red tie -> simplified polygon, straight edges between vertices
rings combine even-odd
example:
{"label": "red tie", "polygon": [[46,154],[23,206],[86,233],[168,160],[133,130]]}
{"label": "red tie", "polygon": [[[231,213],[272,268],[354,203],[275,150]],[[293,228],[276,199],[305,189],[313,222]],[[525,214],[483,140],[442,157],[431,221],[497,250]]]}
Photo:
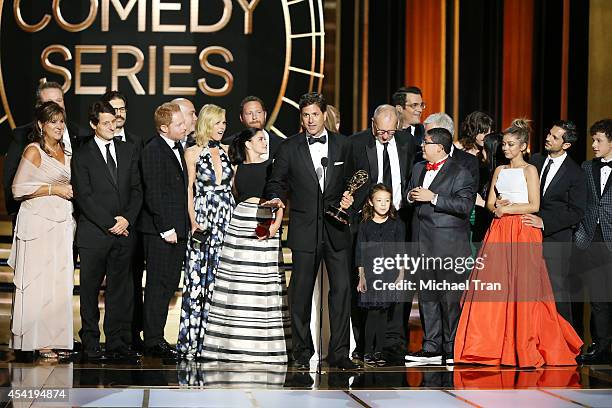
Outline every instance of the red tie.
{"label": "red tie", "polygon": [[436,171],[446,162],[448,158],[445,159],[436,163],[432,163],[428,162],[426,164],[426,170],[428,171],[432,171],[430,170]]}

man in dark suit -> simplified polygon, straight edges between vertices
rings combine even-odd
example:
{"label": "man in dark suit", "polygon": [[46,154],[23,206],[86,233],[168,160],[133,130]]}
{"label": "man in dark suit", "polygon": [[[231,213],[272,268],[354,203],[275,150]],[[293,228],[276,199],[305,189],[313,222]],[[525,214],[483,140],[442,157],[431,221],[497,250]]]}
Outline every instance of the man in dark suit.
{"label": "man in dark suit", "polygon": [[176,350],[164,340],[164,332],[170,301],[178,286],[185,253],[188,227],[187,196],[188,176],[181,143],[186,131],[183,115],[178,105],[173,103],[165,103],[156,109],[154,119],[158,135],[153,137],[145,146],[141,155],[141,173],[144,193],[143,210],[141,214],[139,229],[144,235],[145,256],[147,268],[147,275],[144,300],[144,331],[145,353],[153,356],[169,358],[176,358]]}
{"label": "man in dark suit", "polygon": [[[19,211],[20,202],[14,200],[12,192],[12,185],[24,148],[31,142],[29,137],[33,130],[34,126],[33,122],[15,128],[12,133],[12,139],[9,146],[5,160],[3,178],[6,208],[8,214],[15,215]],[[36,90],[36,100],[35,105],[40,106],[43,102],[54,101],[65,110],[63,91],[60,84],[53,82],[42,82]],[[66,151],[72,153],[81,144],[88,132],[76,124],[72,122],[67,121],[62,141],[64,144]]]}
{"label": "man in dark suit", "polygon": [[[240,121],[245,128],[251,128],[262,129],[265,136],[268,147],[268,154],[264,158],[266,159],[274,156],[283,139],[271,130],[266,130],[265,126],[267,118],[267,112],[263,100],[256,96],[247,96],[241,101],[240,106],[241,111],[240,116]],[[233,139],[238,133],[222,138],[222,144],[230,145]]]}
{"label": "man in dark suit", "polygon": [[417,148],[412,162],[417,163],[423,160],[421,145],[425,132],[424,126],[421,122],[422,113],[427,104],[423,101],[422,92],[417,86],[410,86],[408,87],[400,87],[392,96],[392,103],[396,108],[400,117],[400,130],[396,135],[397,139],[411,138]]}
{"label": "man in dark suit", "polygon": [[83,344],[83,352],[86,359],[101,359],[98,298],[102,282],[106,276],[104,327],[107,356],[123,358],[135,356],[131,350],[131,320],[133,292],[130,265],[134,241],[133,236],[134,226],[142,204],[142,194],[138,164],[138,154],[133,145],[113,140],[116,122],[115,110],[108,102],[99,101],[91,105],[89,114],[90,124],[95,132],[94,137],[81,147],[72,160],[72,183],[79,212],[76,240],[80,256],[80,311],[82,327],[79,333]]}
{"label": "man in dark suit", "polygon": [[[479,179],[479,165],[477,157],[460,149],[457,149],[452,143],[451,147],[450,156],[461,165],[467,169],[472,177],[475,191],[477,191]],[[428,116],[423,123],[426,131],[433,128],[443,128],[449,131],[452,137],[454,137],[454,123],[451,117],[447,113],[439,112]]]}
{"label": "man in dark suit", "polygon": [[569,267],[574,230],[582,219],[586,208],[586,180],[584,172],[577,163],[576,164],[566,152],[578,139],[576,127],[571,121],[558,121],[551,128],[546,138],[545,147],[546,155],[535,153],[529,162],[537,167],[540,174],[540,188],[541,194],[539,214],[527,214],[522,216],[523,223],[543,230],[544,254],[553,291],[555,295],[557,310],[568,322],[572,323],[571,302],[568,283]]}
{"label": "man in dark suit", "polygon": [[293,356],[299,369],[307,369],[314,351],[310,328],[311,304],[315,280],[322,258],[327,266],[330,287],[329,312],[331,335],[327,360],[331,366],[350,370],[356,366],[348,359],[349,348],[350,286],[348,259],[351,247],[349,226],[339,223],[335,223],[324,217],[324,211],[329,205],[340,206],[346,210],[352,203],[353,199],[345,193],[345,173],[344,166],[347,159],[348,146],[345,138],[327,131],[324,127],[326,104],[323,96],[317,93],[309,93],[302,96],[299,103],[302,125],[305,131],[290,138],[281,144],[276,154],[272,172],[264,193],[269,200],[265,205],[283,207],[288,198],[292,202],[287,243],[292,251],[293,269],[290,281],[289,292],[292,320]]}
{"label": "man in dark suit", "polygon": [[612,291],[612,277],[610,272],[612,268],[612,119],[603,119],[593,124],[589,130],[593,140],[592,146],[595,158],[582,164],[587,180],[587,205],[585,215],[575,234],[576,246],[580,249],[581,269],[585,274],[592,312],[591,325],[591,331],[593,342],[585,353],[576,360],[583,364],[607,364],[611,362],[610,346],[612,342],[612,303],[610,299]]}
{"label": "man in dark suit", "polygon": [[115,136],[116,140],[130,143],[139,149],[141,149],[147,141],[139,134],[135,134],[127,131],[125,125],[126,125],[128,109],[127,104],[127,99],[124,95],[117,91],[109,91],[101,97],[101,100],[107,102],[115,109],[116,121]]}
{"label": "man in dark suit", "polygon": [[186,134],[182,141],[181,141],[184,150],[196,144],[195,137],[195,127],[198,118],[195,107],[191,101],[185,98],[175,98],[172,102],[177,104],[180,108],[183,115],[185,119]]}
{"label": "man in dark suit", "polygon": [[[377,183],[384,183],[393,189],[393,204],[404,221],[408,221],[405,217],[407,185],[411,172],[414,155],[416,149],[413,138],[396,138],[399,121],[398,111],[392,105],[380,105],[374,112],[371,128],[355,134],[349,138],[349,157],[346,165],[346,173],[350,176],[360,169],[365,171],[369,174],[368,182],[354,193],[353,213],[351,228],[354,243],[361,216],[361,210],[367,200],[370,188]],[[389,311],[389,321],[387,329],[387,360],[392,360],[395,354],[400,355],[403,360],[407,346],[406,342],[407,318],[404,313],[405,303],[399,302]],[[363,334],[365,322],[362,310],[357,304],[358,293],[354,290],[352,298],[351,318],[355,340],[357,345],[353,357],[359,359],[363,354]],[[352,274],[353,282],[353,288],[357,286],[358,278],[357,274]]]}
{"label": "man in dark suit", "polygon": [[[415,206],[412,223],[412,239],[418,248],[418,255],[439,259],[452,258],[465,265],[465,258],[472,256],[469,241],[469,216],[475,203],[476,193],[470,173],[449,155],[452,144],[452,136],[448,130],[441,128],[433,128],[428,130],[423,142],[423,151],[426,162],[419,163],[414,166],[409,186],[408,201]],[[441,282],[446,281],[451,283],[466,280],[464,275],[443,268],[435,263],[428,268],[427,266],[417,272],[419,292],[419,303],[424,333],[422,350],[407,355],[405,360],[423,363],[452,363],[455,334],[460,313],[460,302],[461,292],[457,290],[436,290],[424,289],[420,284],[434,281]]]}
{"label": "man in dark suit", "polygon": [[[132,264],[131,270],[133,281],[133,288],[134,292],[133,299],[132,334],[132,346],[135,350],[142,351],[144,347],[140,332],[143,330],[143,295],[142,283],[144,270],[144,253],[143,238],[141,233],[136,229],[131,230],[131,237],[133,241]],[[126,142],[134,147],[136,154],[139,155],[146,142],[140,134],[135,134],[126,130],[127,115],[128,111],[127,106],[128,102],[126,97],[118,91],[110,91],[102,96],[101,100],[107,102],[115,109],[116,125],[114,136],[114,140],[121,142]]]}

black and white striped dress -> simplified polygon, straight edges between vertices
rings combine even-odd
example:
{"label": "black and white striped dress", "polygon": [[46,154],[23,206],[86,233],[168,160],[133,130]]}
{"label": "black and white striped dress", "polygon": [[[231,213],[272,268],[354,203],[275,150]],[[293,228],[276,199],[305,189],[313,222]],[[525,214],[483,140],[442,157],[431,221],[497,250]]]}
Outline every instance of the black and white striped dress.
{"label": "black and white striped dress", "polygon": [[215,283],[215,288],[210,306],[201,357],[207,360],[271,363],[286,363],[291,336],[286,284],[282,261],[282,251],[280,241],[280,230],[273,239],[259,240],[255,232],[258,225],[274,218],[270,208],[262,207],[255,203],[241,202],[235,209],[226,233]]}

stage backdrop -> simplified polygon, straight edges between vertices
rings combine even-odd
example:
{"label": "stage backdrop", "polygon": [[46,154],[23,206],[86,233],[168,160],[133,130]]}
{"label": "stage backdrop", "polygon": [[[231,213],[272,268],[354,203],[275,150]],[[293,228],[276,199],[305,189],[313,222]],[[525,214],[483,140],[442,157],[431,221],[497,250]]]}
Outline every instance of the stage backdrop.
{"label": "stage backdrop", "polygon": [[298,128],[297,100],[302,93],[321,90],[323,77],[324,42],[322,0],[0,0],[1,15],[0,62],[0,144],[2,152],[6,151],[10,129],[30,121],[32,117],[35,89],[40,78],[58,82],[64,86],[68,119],[87,126],[87,108],[92,101],[108,90],[119,90],[128,97],[127,129],[135,133],[153,134],[152,116],[156,106],[177,97],[192,99],[198,110],[205,103],[215,103],[227,109],[228,132],[239,131],[239,102],[246,95],[259,95],[267,104],[269,128],[275,128],[285,135],[293,134]]}

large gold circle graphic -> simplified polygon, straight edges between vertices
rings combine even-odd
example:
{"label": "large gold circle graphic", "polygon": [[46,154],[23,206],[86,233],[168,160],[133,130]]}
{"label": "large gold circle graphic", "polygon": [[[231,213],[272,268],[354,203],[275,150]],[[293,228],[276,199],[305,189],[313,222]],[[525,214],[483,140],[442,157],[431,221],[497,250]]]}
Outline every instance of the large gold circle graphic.
{"label": "large gold circle graphic", "polygon": [[[282,81],[266,127],[273,130],[282,136],[286,136],[291,131],[280,129],[274,126],[280,116],[288,115],[295,116],[298,106],[297,100],[302,93],[316,91],[321,93],[324,76],[323,72],[324,62],[324,31],[323,0],[280,0],[283,12],[285,33],[285,55]],[[2,46],[0,41],[0,129],[7,126],[11,129],[16,127],[5,87],[5,79],[3,75],[1,54]],[[288,85],[292,76],[299,76],[308,78],[308,89],[293,90],[289,89]],[[292,63],[295,52],[309,52],[309,66],[298,66]],[[292,23],[292,19],[308,19],[310,29],[305,32],[295,32]],[[298,47],[296,41],[310,40],[310,50],[306,50],[303,46]],[[2,27],[2,12],[5,0],[0,0],[0,27]],[[95,7],[99,0],[94,0],[91,7]],[[307,5],[307,12],[304,11]]]}

